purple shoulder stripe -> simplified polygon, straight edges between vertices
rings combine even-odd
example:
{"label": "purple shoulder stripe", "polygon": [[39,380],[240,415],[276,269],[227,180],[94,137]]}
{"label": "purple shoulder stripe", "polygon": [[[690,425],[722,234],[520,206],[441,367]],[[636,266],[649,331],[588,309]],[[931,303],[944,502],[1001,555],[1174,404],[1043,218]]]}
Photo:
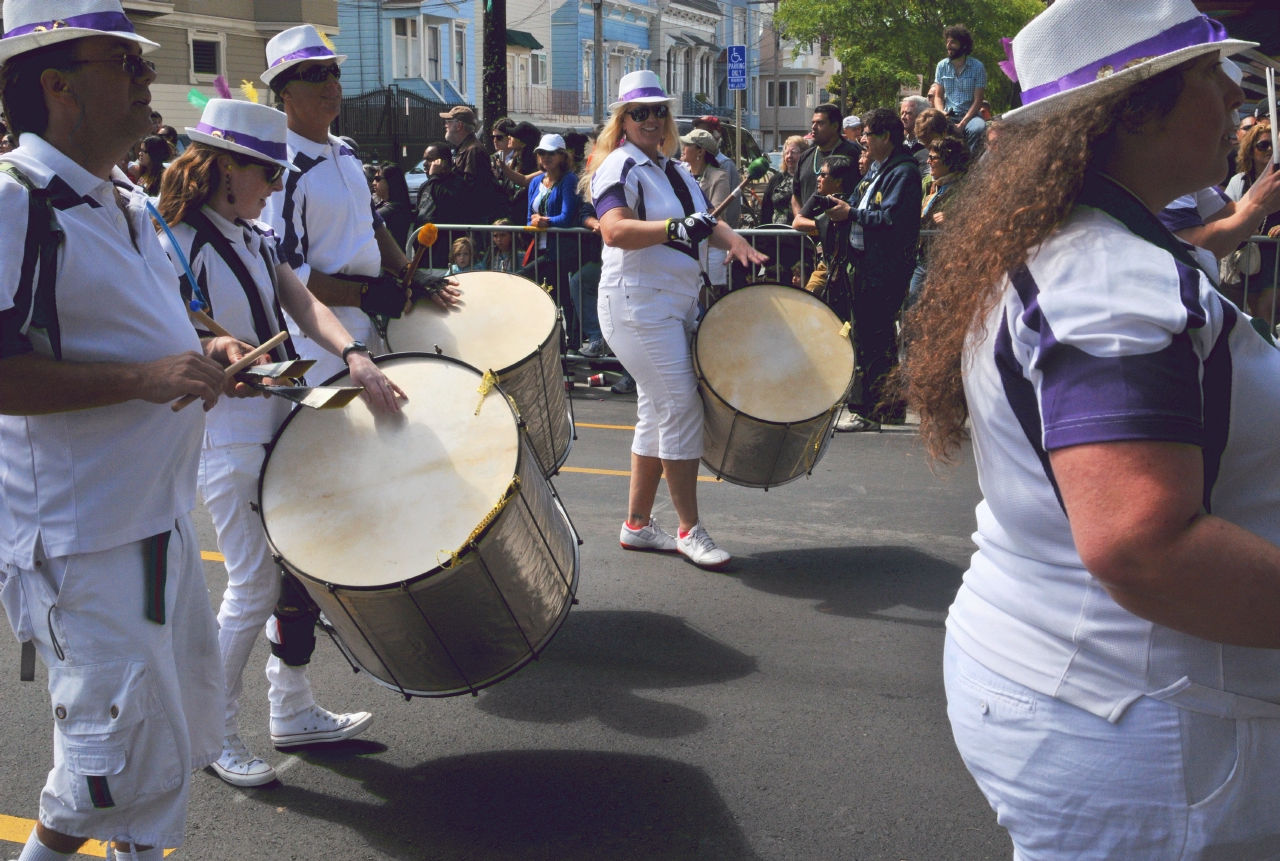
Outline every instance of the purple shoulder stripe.
{"label": "purple shoulder stripe", "polygon": [[617,208],[624,208],[629,205],[626,196],[625,186],[620,182],[611,186],[599,195],[593,202],[597,213],[597,217],[601,217],[607,212]]}
{"label": "purple shoulder stripe", "polygon": [[1195,207],[1181,208],[1167,207],[1158,214],[1158,219],[1169,231],[1174,233],[1186,229],[1204,226],[1204,222]]}

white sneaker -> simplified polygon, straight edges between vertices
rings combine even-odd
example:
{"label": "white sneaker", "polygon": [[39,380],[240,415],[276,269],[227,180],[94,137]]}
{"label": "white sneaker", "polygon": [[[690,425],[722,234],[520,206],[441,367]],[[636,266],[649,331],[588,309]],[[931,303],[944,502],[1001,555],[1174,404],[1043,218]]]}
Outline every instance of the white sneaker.
{"label": "white sneaker", "polygon": [[314,704],[309,708],[289,718],[283,719],[272,717],[270,721],[271,740],[277,748],[286,748],[306,744],[344,740],[355,737],[367,729],[372,720],[372,715],[364,711],[346,714],[334,714]]}
{"label": "white sneaker", "polygon": [[699,522],[685,536],[678,538],[676,542],[678,551],[694,564],[705,569],[719,569],[731,562],[732,558],[730,554],[718,548],[703,526]]}
{"label": "white sneaker", "polygon": [[651,517],[649,524],[639,530],[634,530],[624,521],[621,529],[620,542],[623,549],[628,550],[664,552],[677,552],[677,543],[676,538],[665,531],[657,524],[656,520]]}
{"label": "white sneaker", "polygon": [[276,779],[276,774],[273,768],[263,760],[251,754],[237,733],[224,739],[222,754],[212,766],[219,777],[229,784],[244,787],[261,786]]}

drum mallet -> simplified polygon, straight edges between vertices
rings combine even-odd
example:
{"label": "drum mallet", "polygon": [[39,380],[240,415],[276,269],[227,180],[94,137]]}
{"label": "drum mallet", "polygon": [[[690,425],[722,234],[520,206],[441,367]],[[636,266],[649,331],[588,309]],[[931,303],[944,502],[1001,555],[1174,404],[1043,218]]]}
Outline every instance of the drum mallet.
{"label": "drum mallet", "polygon": [[192,321],[201,326],[216,336],[235,338],[232,334],[201,310],[189,309],[188,314]]}
{"label": "drum mallet", "polygon": [[[223,380],[224,384],[237,373],[254,363],[258,358],[267,353],[283,342],[288,336],[288,331],[279,333],[260,346],[251,351],[242,358],[225,369]],[[187,395],[172,404],[171,409],[175,412],[179,411],[198,399],[197,395]]]}
{"label": "drum mallet", "polygon": [[766,175],[771,165],[765,156],[761,156],[748,163],[747,175],[733,192],[713,210],[709,214],[714,217],[718,217],[735,197],[741,196],[743,190],[750,182],[757,181]]}
{"label": "drum mallet", "polygon": [[427,249],[434,244],[438,236],[438,230],[434,223],[428,222],[421,226],[415,235],[418,246],[414,256],[406,270],[402,282],[405,287],[409,286],[413,275],[417,270]]}

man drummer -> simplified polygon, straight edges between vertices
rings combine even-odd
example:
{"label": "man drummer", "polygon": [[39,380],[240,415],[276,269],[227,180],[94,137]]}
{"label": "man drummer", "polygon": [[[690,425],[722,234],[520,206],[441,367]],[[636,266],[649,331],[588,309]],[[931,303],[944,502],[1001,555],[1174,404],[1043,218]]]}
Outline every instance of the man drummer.
{"label": "man drummer", "polygon": [[170,410],[169,401],[193,394],[212,407],[223,388],[223,367],[249,349],[231,338],[197,338],[147,213],[147,196],[115,166],[149,129],[155,66],[141,56],[160,47],[136,34],[117,0],[4,0],[0,60],[0,98],[21,146],[0,163],[0,169],[0,430],[0,599],[19,641],[32,642],[46,666],[55,729],[53,766],[41,795],[38,821],[21,853],[21,861],[63,860],[90,838],[111,842],[135,859],[161,859],[164,848],[182,846],[192,771],[207,765],[219,756],[224,693],[217,638],[192,519],[199,452],[205,425],[202,409]]}
{"label": "man drummer", "polygon": [[[409,264],[399,244],[373,210],[362,167],[354,152],[328,130],[339,114],[342,98],[341,65],[347,57],[337,54],[312,25],[302,25],[285,30],[270,40],[266,49],[268,69],[261,77],[282,104],[288,121],[288,159],[298,171],[288,174],[284,190],[272,195],[262,216],[282,239],[283,257],[315,297],[331,308],[362,349],[377,342],[371,316],[399,317],[409,295],[403,284]],[[290,321],[290,329],[301,357],[317,361],[310,375],[318,382],[345,370],[343,362],[306,338]],[[413,274],[413,291],[427,294],[443,308],[455,304],[459,292],[423,270]]]}

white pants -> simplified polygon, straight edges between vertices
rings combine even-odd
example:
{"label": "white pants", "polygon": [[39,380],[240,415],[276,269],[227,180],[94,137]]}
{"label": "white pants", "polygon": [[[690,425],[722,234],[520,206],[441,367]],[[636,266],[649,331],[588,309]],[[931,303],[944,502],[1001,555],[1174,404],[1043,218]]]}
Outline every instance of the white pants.
{"label": "white pants", "polygon": [[945,649],[944,670],[949,716],[961,756],[1013,841],[1015,861],[1112,861],[1123,859],[1162,861],[1263,861],[1280,858],[1280,719],[1230,719],[1185,709],[1144,696],[1133,703],[1116,724],[997,675],[965,653],[948,636]]}
{"label": "white pants", "polygon": [[601,330],[610,347],[637,384],[638,418],[631,452],[641,456],[675,460],[694,460],[701,457],[703,449],[703,409],[693,368],[690,344],[697,319],[697,297],[667,290],[629,285],[600,285],[598,307]]}
{"label": "white pants", "polygon": [[[226,690],[225,735],[237,734],[244,671],[259,634],[272,616],[280,591],[281,569],[273,560],[260,517],[253,509],[258,499],[257,483],[265,456],[264,445],[248,444],[204,448],[200,465],[200,492],[216,526],[218,547],[224,557],[229,580],[218,614],[219,640]],[[285,718],[311,706],[315,702],[304,667],[290,667],[272,654],[266,663],[272,717]]]}
{"label": "white pants", "polygon": [[224,688],[217,650],[217,634],[201,564],[195,527],[189,516],[180,519],[170,536],[164,592],[165,623],[152,622],[145,613],[144,541],[103,551],[36,561],[35,570],[0,566],[0,598],[19,641],[31,640],[49,671],[49,688],[54,724],[54,763],[41,794],[39,820],[46,827],[71,836],[170,848],[182,846],[192,772],[216,760],[221,751]]}

